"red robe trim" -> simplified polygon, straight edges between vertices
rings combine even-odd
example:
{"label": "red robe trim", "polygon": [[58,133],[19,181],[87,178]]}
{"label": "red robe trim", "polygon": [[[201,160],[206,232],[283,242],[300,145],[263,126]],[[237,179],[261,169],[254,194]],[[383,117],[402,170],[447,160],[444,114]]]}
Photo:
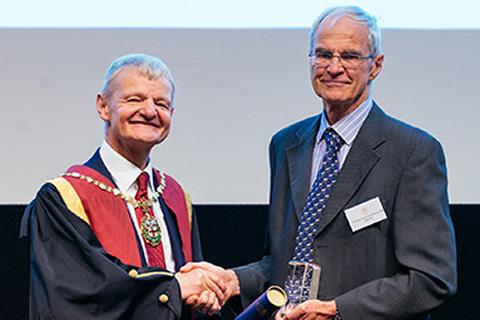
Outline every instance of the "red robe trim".
{"label": "red robe trim", "polygon": [[[182,248],[185,261],[187,263],[192,261],[192,250],[191,225],[191,221],[189,217],[189,207],[191,204],[187,201],[185,192],[177,181],[168,175],[165,174],[166,182],[166,186],[163,192],[162,197],[166,204],[176,216],[177,224],[182,243]],[[161,181],[160,173],[155,168],[154,171],[157,181]]]}
{"label": "red robe trim", "polygon": [[[134,227],[125,201],[118,197],[84,180],[69,176],[63,177],[71,184],[77,193],[83,205],[85,212],[89,219],[92,230],[104,249],[110,254],[120,259],[123,263],[134,266],[141,267],[141,257]],[[169,208],[174,214],[176,218],[180,236],[182,241],[182,248],[186,263],[192,260],[191,233],[191,229],[188,217],[188,206],[184,192],[180,185],[172,178],[166,175],[166,185],[162,197]],[[77,172],[83,175],[88,176],[113,188],[116,188],[111,181],[92,168],[82,165],[76,165],[69,168],[66,172],[70,173]],[[154,170],[159,182],[160,177],[158,171]],[[183,205],[181,202],[183,198]]]}

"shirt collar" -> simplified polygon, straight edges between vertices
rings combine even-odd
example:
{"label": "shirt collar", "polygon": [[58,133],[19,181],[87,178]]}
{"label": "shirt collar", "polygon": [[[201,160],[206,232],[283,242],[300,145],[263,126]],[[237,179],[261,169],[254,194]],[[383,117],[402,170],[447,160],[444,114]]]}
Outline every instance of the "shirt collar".
{"label": "shirt collar", "polygon": [[106,167],[107,168],[119,189],[124,192],[128,192],[132,187],[136,186],[136,180],[141,172],[147,172],[150,177],[148,184],[151,190],[153,190],[152,179],[152,168],[150,160],[144,170],[142,170],[121,155],[116,151],[104,140],[100,148],[100,156]]}
{"label": "shirt collar", "polygon": [[331,128],[342,138],[346,145],[350,146],[352,144],[362,125],[369,113],[373,105],[373,101],[370,95],[361,105],[338,121],[334,125],[330,125],[327,120],[325,112],[321,112],[320,126],[316,138],[316,144],[319,144],[321,142],[324,132],[329,128]]}

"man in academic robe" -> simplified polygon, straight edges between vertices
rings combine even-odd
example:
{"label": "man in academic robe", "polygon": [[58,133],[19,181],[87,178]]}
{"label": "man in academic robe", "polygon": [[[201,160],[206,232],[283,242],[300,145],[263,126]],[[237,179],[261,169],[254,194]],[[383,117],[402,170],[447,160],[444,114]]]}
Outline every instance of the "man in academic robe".
{"label": "man in academic robe", "polygon": [[193,315],[185,303],[193,305],[201,312],[210,314],[218,310],[223,302],[222,281],[201,270],[184,273],[177,272],[184,263],[202,260],[198,229],[189,196],[175,179],[152,166],[150,155],[152,148],[167,138],[173,113],[174,83],[168,67],[158,58],[141,54],[131,54],[119,58],[111,64],[96,102],[97,112],[105,124],[105,141],[84,165],[74,165],[61,175],[45,183],[27,208],[22,221],[21,234],[30,238],[31,267],[30,284],[30,319],[192,319]]}

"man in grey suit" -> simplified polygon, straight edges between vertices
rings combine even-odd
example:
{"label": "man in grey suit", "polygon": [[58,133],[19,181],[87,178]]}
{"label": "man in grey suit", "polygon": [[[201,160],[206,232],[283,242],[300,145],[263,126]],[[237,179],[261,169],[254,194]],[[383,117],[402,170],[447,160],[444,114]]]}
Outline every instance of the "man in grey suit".
{"label": "man in grey suit", "polygon": [[[228,295],[241,294],[244,303],[250,302],[271,283],[283,285],[287,277],[289,259],[303,259],[305,254],[311,254],[309,260],[321,266],[322,270],[320,279],[318,299],[309,300],[288,311],[284,316],[289,319],[428,319],[428,313],[456,292],[456,259],[453,229],[449,213],[445,159],[440,143],[426,132],[387,116],[371,98],[372,81],[381,73],[384,57],[381,51],[380,32],[373,17],[358,7],[337,7],[325,11],[312,26],[310,38],[310,61],[312,86],[323,102],[323,112],[285,128],[274,136],[270,145],[271,189],[268,229],[267,252],[262,261],[228,271],[207,264],[199,265],[222,276],[229,289]],[[309,238],[304,239],[305,227],[311,227]],[[332,148],[331,135],[339,142],[336,148]],[[304,240],[310,241],[306,249],[302,247]]]}

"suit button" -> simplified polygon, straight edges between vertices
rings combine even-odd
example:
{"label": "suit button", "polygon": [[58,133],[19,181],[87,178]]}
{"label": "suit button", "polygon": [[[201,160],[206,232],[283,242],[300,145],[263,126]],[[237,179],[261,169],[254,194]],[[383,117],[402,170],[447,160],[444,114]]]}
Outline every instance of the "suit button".
{"label": "suit button", "polygon": [[136,271],[137,270],[131,269],[128,274],[129,274],[130,277],[135,278],[138,276],[138,272]]}
{"label": "suit button", "polygon": [[169,296],[166,294],[161,294],[159,297],[159,299],[160,303],[165,304],[169,301]]}

